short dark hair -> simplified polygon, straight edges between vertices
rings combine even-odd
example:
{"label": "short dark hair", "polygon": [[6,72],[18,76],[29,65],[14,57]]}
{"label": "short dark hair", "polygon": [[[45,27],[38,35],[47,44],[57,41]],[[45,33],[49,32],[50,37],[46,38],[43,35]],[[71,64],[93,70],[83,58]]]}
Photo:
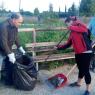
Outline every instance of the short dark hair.
{"label": "short dark hair", "polygon": [[11,19],[19,19],[20,15],[21,17],[20,13],[12,13],[10,16]]}
{"label": "short dark hair", "polygon": [[77,19],[77,17],[75,16],[71,16],[69,17],[73,20],[71,21],[76,21]]}
{"label": "short dark hair", "polygon": [[77,17],[75,16],[70,16],[66,18],[65,23],[69,23],[71,21],[76,21],[77,19]]}
{"label": "short dark hair", "polygon": [[71,20],[70,16],[69,18],[68,16],[65,20],[65,23],[69,23]]}

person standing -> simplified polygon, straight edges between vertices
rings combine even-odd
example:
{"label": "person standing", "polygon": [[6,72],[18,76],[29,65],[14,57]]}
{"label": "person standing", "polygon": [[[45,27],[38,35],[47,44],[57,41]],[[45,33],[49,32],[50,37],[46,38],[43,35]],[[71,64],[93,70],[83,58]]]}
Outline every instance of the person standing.
{"label": "person standing", "polygon": [[24,54],[25,54],[25,51],[21,45],[20,45],[18,37],[18,28],[21,24],[23,21],[23,16],[22,18],[21,14],[17,13],[12,13],[8,19],[1,23],[0,24],[0,56],[3,57],[3,56],[8,57],[10,62],[13,63],[15,63],[16,60],[15,55],[12,49],[12,47],[15,43],[17,47],[20,51],[21,52]]}
{"label": "person standing", "polygon": [[91,87],[90,88],[91,82],[91,76],[89,71],[90,61],[91,60],[92,52],[91,41],[90,41],[88,36],[89,36],[87,27],[86,26],[86,25],[79,20],[74,16],[72,17],[68,17],[65,21],[65,22],[68,26],[68,28],[67,29],[71,31],[67,42],[65,44],[57,46],[58,47],[54,47],[57,48],[59,50],[63,50],[71,46],[72,44],[75,54],[75,58],[79,72],[78,75],[78,80],[75,82],[70,84],[69,86],[73,87],[77,87],[75,86],[79,87],[81,86],[83,77],[85,78],[86,87],[86,91],[85,91],[84,95],[90,95],[90,91]]}
{"label": "person standing", "polygon": [[24,55],[25,54],[25,50],[23,48],[20,44],[18,36],[18,28],[21,24],[23,22],[23,18],[20,13],[12,13],[9,18],[4,21],[0,23],[0,66],[2,63],[1,70],[1,80],[4,84],[8,85],[12,85],[13,83],[13,76],[12,78],[13,70],[13,66],[15,65],[13,65],[16,61],[15,53],[13,52],[12,47],[14,44],[18,47],[17,48],[19,51],[20,52]]}

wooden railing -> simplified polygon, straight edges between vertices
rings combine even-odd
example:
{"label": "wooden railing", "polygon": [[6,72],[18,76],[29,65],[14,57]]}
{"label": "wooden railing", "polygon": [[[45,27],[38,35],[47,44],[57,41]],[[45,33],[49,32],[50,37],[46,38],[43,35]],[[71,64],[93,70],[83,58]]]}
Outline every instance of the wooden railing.
{"label": "wooden railing", "polygon": [[[70,53],[60,54],[54,54],[53,51],[53,47],[57,45],[59,43],[55,42],[39,42],[41,43],[36,42],[36,38],[37,32],[42,31],[62,31],[67,29],[63,27],[55,27],[57,28],[52,28],[44,29],[40,28],[36,29],[32,28],[27,28],[19,29],[19,32],[23,32],[21,31],[26,32],[32,32],[33,33],[32,37],[33,39],[33,43],[27,43],[26,46],[27,52],[32,52],[33,57],[36,64],[37,69],[38,71],[38,63],[41,62],[41,63],[46,61],[50,61],[61,60],[66,59],[75,58],[74,55],[74,53]],[[41,55],[36,55],[37,52],[45,52]],[[45,53],[47,52],[52,52],[52,54],[50,56],[49,58],[49,53]]]}
{"label": "wooden railing", "polygon": [[36,43],[36,32],[43,31],[60,31],[67,30],[67,28],[63,27],[59,27],[51,28],[51,27],[46,29],[42,28],[36,28],[38,29],[30,28],[23,28],[19,29],[19,32],[32,32],[33,36],[32,34],[33,42],[34,43]]}

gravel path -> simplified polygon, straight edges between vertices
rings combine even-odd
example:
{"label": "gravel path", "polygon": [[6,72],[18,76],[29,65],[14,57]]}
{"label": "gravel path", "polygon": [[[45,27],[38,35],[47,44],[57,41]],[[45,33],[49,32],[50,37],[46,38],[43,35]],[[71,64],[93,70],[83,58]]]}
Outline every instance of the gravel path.
{"label": "gravel path", "polygon": [[[73,88],[72,88],[67,85],[66,85],[63,87],[59,89],[54,89],[48,85],[47,84],[45,80],[53,75],[60,73],[64,73],[66,75],[68,71],[73,67],[71,66],[66,65],[66,66],[51,70],[51,71],[44,70],[40,70],[39,73],[39,80],[41,81],[37,82],[37,83],[35,88],[31,91],[22,91],[12,88],[14,87],[10,87],[10,88],[5,86],[1,84],[0,85],[0,95],[83,95],[83,94],[85,90],[85,84],[83,80],[83,84],[82,86],[78,88],[79,87]],[[77,80],[77,74],[78,72],[77,67],[70,75],[68,78],[68,83],[75,82],[73,81]],[[95,81],[93,81],[92,82],[92,90],[91,95],[95,95]],[[95,73],[91,73],[92,77],[92,80],[95,75]],[[93,79],[95,80],[95,78]]]}

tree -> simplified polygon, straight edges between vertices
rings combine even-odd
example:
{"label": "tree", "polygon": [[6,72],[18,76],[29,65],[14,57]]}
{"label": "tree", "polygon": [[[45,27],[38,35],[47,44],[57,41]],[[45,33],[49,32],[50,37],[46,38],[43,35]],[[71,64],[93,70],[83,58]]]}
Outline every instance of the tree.
{"label": "tree", "polygon": [[39,9],[37,8],[34,9],[34,14],[35,16],[39,16]]}
{"label": "tree", "polygon": [[4,7],[4,3],[3,0],[0,6],[0,11],[1,9],[0,16],[4,16],[5,8]]}
{"label": "tree", "polygon": [[92,0],[81,0],[80,7],[79,9],[80,15],[85,16],[90,16],[92,12],[91,9]]}
{"label": "tree", "polygon": [[49,17],[52,18],[54,17],[53,6],[51,3],[49,6]]}
{"label": "tree", "polygon": [[92,0],[91,5],[91,15],[95,15],[95,0]]}
{"label": "tree", "polygon": [[34,16],[32,15],[34,14],[29,11],[25,11],[22,9],[20,9],[20,13],[25,16]]}
{"label": "tree", "polygon": [[53,5],[51,3],[49,6],[49,12],[53,12]]}
{"label": "tree", "polygon": [[76,16],[77,14],[77,10],[75,4],[73,3],[72,5],[68,10],[69,15]]}
{"label": "tree", "polygon": [[67,8],[65,4],[65,14],[67,12]]}

